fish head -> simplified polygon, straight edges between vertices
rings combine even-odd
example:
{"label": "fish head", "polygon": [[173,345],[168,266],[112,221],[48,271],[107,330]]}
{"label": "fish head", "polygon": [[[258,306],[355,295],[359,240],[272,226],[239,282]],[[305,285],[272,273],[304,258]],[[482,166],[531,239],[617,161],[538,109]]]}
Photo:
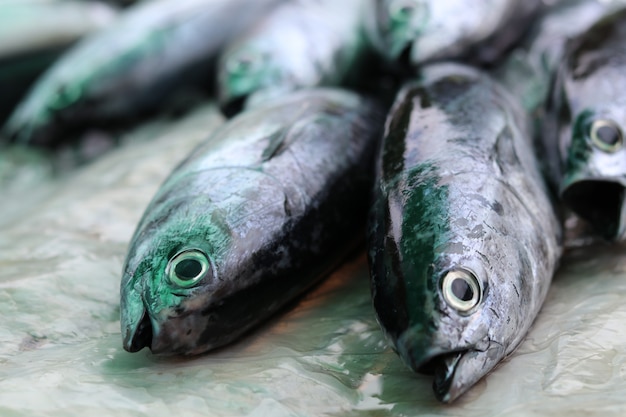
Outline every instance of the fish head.
{"label": "fish head", "polygon": [[414,41],[426,28],[429,18],[430,12],[429,3],[423,0],[382,0],[378,2],[378,13],[379,19],[378,23],[383,40],[385,52],[391,59],[396,59],[405,53],[410,52]]}
{"label": "fish head", "polygon": [[[373,298],[379,322],[405,364],[415,371],[434,374],[433,391],[442,402],[451,402],[464,393],[498,364],[522,339],[529,324],[527,311],[537,311],[535,304],[540,297],[533,298],[530,288],[534,271],[528,252],[499,221],[502,208],[495,204],[491,207],[482,199],[465,195],[466,190],[452,189],[436,176],[431,176],[427,167],[407,179],[409,186],[401,186],[389,196],[384,214],[378,216],[386,225],[378,225],[385,249],[378,252],[379,259],[374,261]],[[469,176],[462,188],[471,189]],[[493,223],[493,231],[482,222]]]}
{"label": "fish head", "polygon": [[11,141],[21,144],[48,145],[54,145],[55,136],[68,133],[62,129],[63,121],[75,118],[77,111],[75,104],[82,98],[84,89],[81,83],[77,82],[66,83],[55,79],[49,81],[43,80],[34,86],[31,92],[25,100],[20,103],[8,120],[4,128],[4,132]]}
{"label": "fish head", "polygon": [[277,63],[271,48],[266,42],[252,41],[244,44],[237,44],[225,52],[218,65],[218,96],[220,104],[225,114],[229,116],[239,111],[243,105],[247,97],[260,90],[267,89],[280,84],[282,73],[280,67]]}
{"label": "fish head", "polygon": [[624,130],[626,126],[626,85],[622,83],[626,60],[626,25],[623,24],[626,10],[622,9],[617,12],[608,14],[579,36],[568,41],[565,56],[556,75],[552,100],[555,104],[552,112],[555,116],[558,133],[558,149],[563,173],[560,179],[560,195],[571,209],[591,224],[595,231],[609,240],[620,240],[626,238],[626,150],[624,146]]}
{"label": "fish head", "polygon": [[214,300],[226,289],[218,275],[218,257],[228,240],[228,230],[221,226],[216,216],[209,214],[200,214],[194,209],[194,216],[187,216],[186,202],[171,203],[159,213],[168,213],[163,216],[150,216],[154,211],[148,209],[132,240],[124,267],[121,288],[121,326],[125,349],[133,353],[147,346],[154,354],[196,354],[207,350],[220,342],[219,327],[223,324],[227,326],[232,324],[217,322],[212,309],[215,305]]}
{"label": "fish head", "polygon": [[571,128],[566,129],[567,141],[567,148],[563,150],[565,157],[565,169],[560,188],[562,198],[569,207],[581,217],[588,221],[598,233],[608,240],[626,239],[626,149],[624,145],[624,126],[626,126],[626,112],[619,108],[593,111],[587,108],[574,117]]}

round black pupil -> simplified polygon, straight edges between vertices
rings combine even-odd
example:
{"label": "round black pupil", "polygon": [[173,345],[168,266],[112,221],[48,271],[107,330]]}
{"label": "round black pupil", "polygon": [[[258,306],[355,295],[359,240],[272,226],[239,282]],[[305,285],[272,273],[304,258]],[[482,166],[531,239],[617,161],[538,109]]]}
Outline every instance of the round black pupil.
{"label": "round black pupil", "polygon": [[608,145],[613,146],[617,144],[620,140],[620,135],[617,128],[609,126],[602,126],[596,130],[596,135],[599,140],[604,143]]}
{"label": "round black pupil", "polygon": [[192,259],[185,259],[177,263],[175,270],[177,277],[183,280],[191,280],[196,278],[201,273],[202,269],[202,264],[198,260]]}
{"label": "round black pupil", "polygon": [[472,299],[474,294],[472,289],[470,285],[468,284],[466,280],[460,278],[456,278],[452,283],[451,288],[452,293],[459,299],[463,301],[468,301]]}

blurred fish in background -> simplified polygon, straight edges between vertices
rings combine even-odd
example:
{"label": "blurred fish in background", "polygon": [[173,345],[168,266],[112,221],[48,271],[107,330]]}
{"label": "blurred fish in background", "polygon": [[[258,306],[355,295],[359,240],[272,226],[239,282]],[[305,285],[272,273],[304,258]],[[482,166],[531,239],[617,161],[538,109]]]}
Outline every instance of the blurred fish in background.
{"label": "blurred fish in background", "polygon": [[626,126],[626,7],[601,19],[587,30],[568,42],[555,81],[547,110],[550,116],[544,139],[553,155],[558,155],[558,165],[555,170],[560,195],[564,202],[576,213],[591,224],[597,234],[608,240],[621,241],[626,240],[626,148],[624,144],[624,130]]}
{"label": "blurred fish in background", "polygon": [[0,4],[0,90],[1,94],[0,107],[0,124],[2,124],[36,78],[62,54],[64,50],[83,37],[112,23],[118,15],[117,9],[102,2],[69,0],[2,0]]}
{"label": "blurred fish in background", "polygon": [[13,143],[53,146],[69,141],[73,134],[87,128],[105,127],[109,129],[118,124],[128,123],[166,106],[171,106],[175,95],[187,89],[197,95],[198,90],[208,91],[213,83],[213,69],[216,56],[227,41],[282,0],[260,0],[252,2],[241,0],[152,0],[127,8],[115,23],[78,44],[60,58],[38,81],[12,115],[5,126],[4,135]]}
{"label": "blurred fish in background", "polygon": [[285,3],[237,37],[223,52],[218,65],[218,96],[225,113],[230,115],[239,111],[248,97],[257,102],[263,101],[272,95],[280,95],[296,89],[319,86],[336,86],[340,85],[356,87],[364,82],[371,74],[369,61],[373,60],[373,49],[369,41],[374,19],[374,0],[294,0]]}
{"label": "blurred fish in background", "polygon": [[462,58],[475,63],[493,63],[505,53],[520,37],[526,30],[528,25],[544,5],[541,0],[478,0],[470,2],[463,0],[377,0],[378,24],[378,37],[377,44],[381,55],[392,61],[400,61],[411,66],[416,66],[431,61]]}

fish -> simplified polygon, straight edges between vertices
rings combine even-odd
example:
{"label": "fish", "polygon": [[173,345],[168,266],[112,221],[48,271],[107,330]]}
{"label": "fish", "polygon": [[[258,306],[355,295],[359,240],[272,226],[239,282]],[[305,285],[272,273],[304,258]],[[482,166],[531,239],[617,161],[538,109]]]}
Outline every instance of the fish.
{"label": "fish", "polygon": [[496,61],[524,32],[528,23],[541,8],[541,0],[518,1],[514,0],[480,0],[469,3],[463,0],[377,0],[377,16],[378,28],[375,42],[381,55],[389,60],[396,61],[400,60],[411,66],[417,66],[431,61],[458,58],[468,58],[480,63],[488,63]]}
{"label": "fish", "polygon": [[626,241],[626,152],[624,144],[626,81],[624,74],[626,70],[626,7],[602,18],[581,34],[569,40],[565,48],[564,56],[556,73],[547,107],[547,115],[543,138],[546,147],[557,161],[553,170],[553,175],[561,200],[577,215],[589,223],[597,235],[609,241]]}
{"label": "fish", "polygon": [[167,178],[147,208],[130,242],[121,283],[121,327],[124,349],[133,353],[147,346],[156,355],[196,355],[235,341],[267,319],[320,280],[360,242],[364,242],[369,196],[372,184],[374,155],[384,120],[384,113],[377,103],[346,90],[330,89],[308,89],[272,99],[229,120],[194,151]]}
{"label": "fish", "polygon": [[513,96],[486,73],[460,64],[440,63],[424,66],[418,79],[410,81],[400,90],[388,116],[377,161],[377,171],[368,228],[368,249],[373,305],[383,332],[404,363],[414,372],[434,373],[433,391],[439,401],[452,402],[467,391],[515,349],[523,339],[541,308],[562,252],[562,226],[551,195],[541,174],[532,143],[528,116]]}
{"label": "fish", "polygon": [[[538,119],[542,119],[545,106],[551,91],[553,79],[565,52],[566,43],[572,38],[581,34],[597,21],[626,3],[621,0],[611,1],[589,0],[561,0],[544,11],[533,24],[529,32],[521,44],[512,51],[504,62],[493,71],[494,77],[512,93],[520,98],[522,104],[529,113]],[[524,82],[519,81],[524,78]]]}
{"label": "fish", "polygon": [[371,56],[368,31],[373,21],[373,2],[369,0],[346,0],[339,2],[332,0],[294,0],[282,4],[235,39],[221,54],[217,72],[219,100],[224,113],[230,116],[240,111],[249,96],[255,102],[262,102],[269,97],[286,93],[300,88],[324,86],[356,85],[359,78],[363,79],[364,62]]}
{"label": "fish", "polygon": [[214,78],[212,74],[219,51],[229,39],[278,4],[282,0],[259,0],[252,2],[241,0],[151,0],[126,8],[120,18],[113,24],[77,44],[44,73],[10,117],[4,128],[4,135],[13,143],[53,147],[64,141],[74,132],[86,126],[93,127],[127,123],[156,110],[173,100],[175,95],[187,90],[209,90]]}
{"label": "fish", "polygon": [[0,125],[3,123],[37,77],[58,58],[61,53],[81,38],[112,23],[118,17],[118,9],[101,2],[70,1],[10,0],[0,2],[0,89],[2,96],[0,103]]}

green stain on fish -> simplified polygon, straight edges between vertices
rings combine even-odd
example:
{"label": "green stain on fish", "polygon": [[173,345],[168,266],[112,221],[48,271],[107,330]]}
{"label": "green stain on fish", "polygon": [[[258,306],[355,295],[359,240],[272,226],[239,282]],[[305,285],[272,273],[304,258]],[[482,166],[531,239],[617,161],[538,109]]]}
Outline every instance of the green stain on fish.
{"label": "green stain on fish", "polygon": [[[416,324],[426,316],[419,311],[434,309],[434,304],[418,305],[414,304],[425,294],[435,294],[437,290],[437,277],[433,275],[433,266],[436,262],[439,253],[447,249],[450,237],[448,233],[450,220],[447,214],[450,210],[450,205],[447,186],[438,184],[439,178],[433,165],[426,163],[417,166],[411,170],[402,189],[411,190],[406,197],[405,206],[410,208],[404,212],[402,223],[401,255],[403,262],[404,274],[410,281],[407,293],[407,308],[412,312],[411,321]],[[433,323],[422,323],[424,328],[431,327]]]}
{"label": "green stain on fish", "polygon": [[[593,112],[590,110],[585,110],[579,114],[573,122],[572,131],[572,140],[568,152],[566,162],[566,173],[578,172],[585,169],[584,167],[588,164],[593,151],[588,134],[593,118]],[[568,178],[564,178],[564,183],[568,183]]]}

